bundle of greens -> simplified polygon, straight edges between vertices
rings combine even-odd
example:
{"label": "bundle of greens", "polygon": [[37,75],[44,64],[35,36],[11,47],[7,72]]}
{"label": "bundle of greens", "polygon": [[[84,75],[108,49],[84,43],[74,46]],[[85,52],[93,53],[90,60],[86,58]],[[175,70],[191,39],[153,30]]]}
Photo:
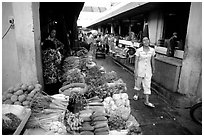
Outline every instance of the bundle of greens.
{"label": "bundle of greens", "polygon": [[128,132],[127,135],[141,135],[141,128],[137,126],[133,125],[132,126],[128,128]]}
{"label": "bundle of greens", "polygon": [[114,71],[112,71],[105,74],[105,76],[106,82],[111,83],[118,80],[118,77],[116,72]]}
{"label": "bundle of greens", "polygon": [[97,96],[101,99],[103,99],[109,96],[111,96],[110,88],[105,84],[102,85],[97,87],[90,87],[87,93],[85,94],[86,98],[91,98]]}
{"label": "bundle of greens", "polygon": [[103,71],[101,71],[99,66],[95,66],[93,67],[88,70],[87,70],[85,79],[85,83],[88,85],[90,85],[96,87],[103,85],[105,82],[106,84],[104,73],[101,72]]}
{"label": "bundle of greens", "polygon": [[49,109],[45,109],[40,113],[32,113],[31,116],[28,121],[26,125],[26,128],[41,128],[47,131],[50,131],[52,126],[53,126],[53,122],[59,122],[64,123],[64,120],[65,110],[59,110]]}
{"label": "bundle of greens", "polygon": [[83,94],[82,94],[78,92],[73,92],[69,97],[69,104],[74,104],[78,103],[85,104],[86,103],[86,99]]}
{"label": "bundle of greens", "polygon": [[126,121],[121,117],[116,115],[111,115],[108,119],[108,125],[111,131],[112,130],[120,130],[127,129],[126,125]]}
{"label": "bundle of greens", "polygon": [[[38,94],[38,96],[34,98],[31,106],[31,111],[34,115],[37,114],[42,113],[42,111],[45,111],[47,109],[55,109],[52,111],[65,110],[66,110],[68,103],[67,103],[63,101],[52,97],[48,95],[47,94],[42,91],[44,93],[43,95],[42,93]],[[46,94],[45,96],[44,94]]]}
{"label": "bundle of greens", "polygon": [[108,87],[110,87],[110,89],[111,89],[113,94],[116,94],[124,92],[127,90],[126,83],[124,83],[122,79],[117,79],[119,80],[112,82],[114,83],[107,83]]}
{"label": "bundle of greens", "polygon": [[83,109],[84,107],[85,105],[86,107],[87,101],[85,97],[84,94],[82,94],[78,92],[73,92],[69,97],[69,103],[68,110],[74,113],[76,113]]}
{"label": "bundle of greens", "polygon": [[82,118],[81,119],[79,113],[72,114],[74,113],[70,112],[67,110],[65,114],[64,121],[66,128],[67,132],[69,132],[69,133],[73,131],[78,131],[79,130],[81,126],[83,121]]}
{"label": "bundle of greens", "polygon": [[63,76],[64,81],[63,86],[73,83],[84,83],[85,79],[84,81],[84,77],[80,70],[77,68],[73,68],[75,69],[72,69],[66,72]]}

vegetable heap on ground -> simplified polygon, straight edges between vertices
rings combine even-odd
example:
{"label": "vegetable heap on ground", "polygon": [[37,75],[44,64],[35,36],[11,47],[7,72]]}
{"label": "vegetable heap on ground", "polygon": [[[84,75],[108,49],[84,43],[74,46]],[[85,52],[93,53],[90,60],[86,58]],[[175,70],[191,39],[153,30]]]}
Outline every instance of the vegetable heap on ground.
{"label": "vegetable heap on ground", "polygon": [[21,83],[14,86],[15,87],[10,87],[7,91],[3,92],[3,95],[2,100],[3,104],[10,104],[19,105],[23,106],[30,107],[31,104],[33,99],[35,96],[36,95],[41,91],[42,86],[39,84],[28,84],[30,85],[23,83]]}

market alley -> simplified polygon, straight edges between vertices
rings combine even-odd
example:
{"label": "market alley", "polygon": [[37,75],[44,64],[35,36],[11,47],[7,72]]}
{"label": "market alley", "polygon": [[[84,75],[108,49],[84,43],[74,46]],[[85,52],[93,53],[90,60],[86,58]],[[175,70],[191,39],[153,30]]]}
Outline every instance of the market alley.
{"label": "market alley", "polygon": [[130,71],[125,68],[116,62],[112,57],[108,56],[107,55],[106,59],[96,59],[97,64],[103,66],[107,72],[112,71],[112,70],[116,72],[121,79],[127,84],[127,92],[129,96],[131,107],[131,112],[132,114],[136,119],[140,125],[142,132],[143,135],[186,135],[193,134],[186,128],[182,126],[174,116],[173,114],[174,110],[158,95],[154,92],[150,98],[150,101],[155,104],[156,107],[152,109],[147,107],[143,104],[144,100],[140,99],[141,100],[134,101],[132,98],[134,94],[134,89],[133,91],[134,83],[134,78]]}

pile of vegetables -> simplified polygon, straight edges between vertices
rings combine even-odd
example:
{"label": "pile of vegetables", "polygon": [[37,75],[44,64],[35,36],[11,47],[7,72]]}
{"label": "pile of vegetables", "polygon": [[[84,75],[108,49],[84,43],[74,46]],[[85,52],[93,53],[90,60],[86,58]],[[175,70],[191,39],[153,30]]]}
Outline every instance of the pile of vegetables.
{"label": "pile of vegetables", "polygon": [[106,115],[105,110],[103,104],[101,102],[101,98],[100,100],[97,96],[88,100],[89,102],[86,107],[85,110],[79,111],[80,115],[79,115],[82,119],[83,120],[82,125],[79,130],[81,136],[82,135],[108,135],[109,133],[109,129],[108,125],[107,114]]}
{"label": "pile of vegetables", "polygon": [[124,92],[128,91],[127,90],[126,83],[124,83],[122,79],[117,79],[119,80],[114,81],[111,83],[107,83],[107,86],[110,87],[111,90],[115,90],[110,93],[116,94]]}
{"label": "pile of vegetables", "polygon": [[55,122],[50,123],[49,130],[50,131],[54,132],[55,135],[66,135],[67,134],[66,130],[66,126],[61,122],[57,121],[53,121]]}
{"label": "pile of vegetables", "polygon": [[97,135],[107,135],[109,134],[109,130],[108,121],[106,115],[107,117],[107,114],[100,110],[96,110],[91,117],[93,122],[94,128],[94,134]]}
{"label": "pile of vegetables", "polygon": [[111,115],[108,119],[108,124],[110,128],[110,130],[120,130],[127,129],[126,122],[121,116],[115,115]]}
{"label": "pile of vegetables", "polygon": [[3,114],[2,119],[2,131],[3,135],[10,135],[8,134],[12,135],[13,134],[20,124],[21,123],[21,119],[16,116],[15,114],[11,113],[5,113],[7,114]]}
{"label": "pile of vegetables", "polygon": [[93,67],[86,71],[88,72],[84,73],[86,74],[85,81],[86,84],[89,85],[94,86],[96,87],[104,84],[105,82],[104,74],[102,70],[99,70],[102,68],[98,66],[95,66]]}
{"label": "pile of vegetables", "polygon": [[63,68],[64,72],[68,72],[67,71],[72,69],[75,68],[79,67],[79,59],[81,58],[74,56],[70,56],[72,57],[67,57],[64,61]]}
{"label": "pile of vegetables", "polygon": [[93,114],[93,110],[89,109],[85,109],[87,110],[83,110],[79,112],[81,114],[79,115],[82,120],[83,120],[82,125],[79,130],[80,131],[80,135],[94,135],[94,131],[93,133],[94,129],[94,125],[93,127],[92,122],[91,115]]}
{"label": "pile of vegetables", "polygon": [[[51,111],[55,111],[53,112],[60,110],[64,111],[65,110],[66,110],[68,105],[68,101],[65,101],[54,98],[50,96],[43,92],[44,94],[41,93],[36,97],[34,99],[31,106],[31,110],[33,114],[38,113],[36,114],[41,113],[47,111],[48,111],[48,113]],[[45,94],[47,95],[44,95]]]}
{"label": "pile of vegetables", "polygon": [[80,70],[81,69],[75,68],[70,70],[69,70],[66,72],[65,72],[63,76],[63,82],[64,80],[63,85],[63,86],[73,83],[84,83],[85,79],[84,81],[84,77]]}
{"label": "pile of vegetables", "polygon": [[7,91],[6,90],[3,94],[2,100],[3,104],[10,104],[19,105],[23,106],[30,107],[31,104],[33,99],[41,90],[42,86],[39,84],[29,84],[29,85],[21,83],[22,84],[18,84],[13,87],[10,87]]}
{"label": "pile of vegetables", "polygon": [[106,112],[110,115],[116,115],[121,117],[125,120],[127,120],[129,118],[131,109],[130,106],[130,101],[129,101],[127,93],[122,93],[118,94],[114,94],[113,97],[109,97],[105,98],[103,102]]}
{"label": "pile of vegetables", "polygon": [[81,111],[82,115],[79,115],[83,118],[84,122],[83,124],[85,128],[84,129],[85,132],[83,132],[80,134],[87,135],[108,135],[109,133],[109,129],[108,125],[107,114],[105,113],[105,109],[102,102],[101,102],[102,100],[97,96],[94,97],[89,99],[88,98],[87,108],[86,106],[84,111]]}
{"label": "pile of vegetables", "polygon": [[127,135],[140,135],[141,133],[141,128],[139,126],[133,125],[128,128],[128,132]]}
{"label": "pile of vegetables", "polygon": [[59,134],[64,134],[66,133],[66,129],[64,123],[63,125],[64,121],[65,112],[66,111],[62,110],[46,109],[45,110],[39,113],[32,113],[31,116],[28,121],[26,125],[26,128],[41,128],[48,132],[51,131],[53,131]]}
{"label": "pile of vegetables", "polygon": [[72,133],[72,131],[79,131],[79,130],[81,126],[83,121],[82,118],[79,117],[79,113],[75,113],[75,114],[67,110],[65,113],[64,122],[66,127],[66,131],[70,133]]}
{"label": "pile of vegetables", "polygon": [[106,83],[102,85],[98,86],[89,86],[88,92],[84,95],[88,98],[91,98],[95,96],[97,96],[101,99],[105,99],[107,97],[112,97],[114,93],[115,94],[118,94],[126,91],[127,90],[126,85],[121,79],[116,80],[118,81],[114,81],[114,83]]}
{"label": "pile of vegetables", "polygon": [[116,72],[115,71],[111,71],[105,74],[105,79],[107,83],[113,83],[113,82],[118,80],[119,79]]}
{"label": "pile of vegetables", "polygon": [[69,99],[69,103],[68,110],[74,113],[76,113],[83,109],[84,107],[85,105],[86,107],[87,101],[84,95],[80,93],[76,92],[74,92],[74,93],[70,95]]}
{"label": "pile of vegetables", "polygon": [[88,99],[92,98],[96,96],[97,96],[101,99],[104,99],[107,95],[108,92],[106,91],[108,90],[107,86],[103,85],[101,86],[96,87],[94,86],[89,86],[88,92],[85,93],[85,97]]}

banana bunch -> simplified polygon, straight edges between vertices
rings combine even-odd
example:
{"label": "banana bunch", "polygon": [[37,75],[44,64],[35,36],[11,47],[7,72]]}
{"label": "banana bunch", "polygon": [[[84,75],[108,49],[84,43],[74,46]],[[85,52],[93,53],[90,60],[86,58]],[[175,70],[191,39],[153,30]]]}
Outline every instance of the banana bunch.
{"label": "banana bunch", "polygon": [[79,117],[79,113],[74,114],[71,112],[67,112],[65,118],[66,118],[65,121],[67,129],[67,131],[78,131],[82,125],[83,120]]}

